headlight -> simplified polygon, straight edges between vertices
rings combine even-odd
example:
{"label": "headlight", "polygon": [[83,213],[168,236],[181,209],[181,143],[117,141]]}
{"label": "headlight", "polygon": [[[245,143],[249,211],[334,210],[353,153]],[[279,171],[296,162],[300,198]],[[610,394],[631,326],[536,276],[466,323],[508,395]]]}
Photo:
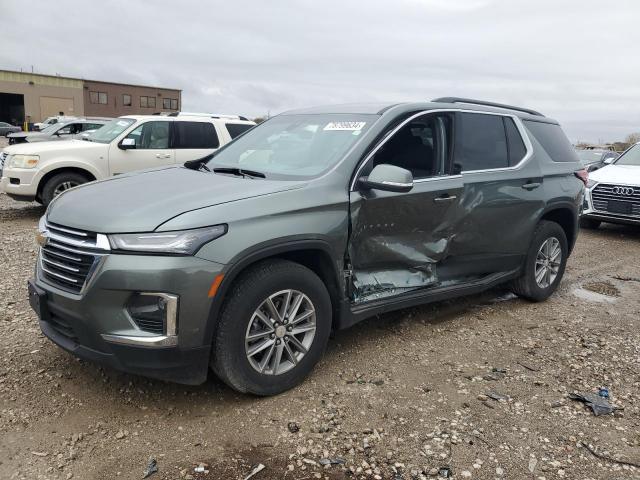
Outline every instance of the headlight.
{"label": "headlight", "polygon": [[36,167],[39,161],[39,155],[28,155],[16,154],[8,156],[8,163],[7,168],[18,168],[31,169]]}
{"label": "headlight", "polygon": [[587,189],[590,189],[595,186],[597,182],[593,180],[589,179],[591,180],[588,180],[587,185],[586,184]]}
{"label": "headlight", "polygon": [[227,230],[227,225],[218,225],[211,227],[181,231],[158,232],[129,234],[117,234],[109,236],[110,242],[113,248],[119,250],[158,253],[167,253],[191,255],[195,253],[205,244],[225,234]]}

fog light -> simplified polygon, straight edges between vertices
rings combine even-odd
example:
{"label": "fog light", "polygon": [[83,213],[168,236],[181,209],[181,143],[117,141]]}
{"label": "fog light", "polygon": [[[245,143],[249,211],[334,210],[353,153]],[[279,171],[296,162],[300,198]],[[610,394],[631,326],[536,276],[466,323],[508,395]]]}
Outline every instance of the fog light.
{"label": "fog light", "polygon": [[141,330],[158,335],[164,335],[171,336],[177,335],[177,312],[178,296],[164,293],[141,292],[133,294],[126,306],[127,311],[134,322]]}

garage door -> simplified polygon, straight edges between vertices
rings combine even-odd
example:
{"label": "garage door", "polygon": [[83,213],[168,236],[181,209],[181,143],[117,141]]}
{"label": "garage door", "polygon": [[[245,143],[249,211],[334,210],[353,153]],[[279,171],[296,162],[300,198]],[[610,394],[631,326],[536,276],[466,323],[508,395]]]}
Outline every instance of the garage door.
{"label": "garage door", "polygon": [[61,112],[65,115],[73,116],[75,115],[73,98],[44,97],[40,97],[40,104],[41,120],[42,120],[50,116],[57,116]]}

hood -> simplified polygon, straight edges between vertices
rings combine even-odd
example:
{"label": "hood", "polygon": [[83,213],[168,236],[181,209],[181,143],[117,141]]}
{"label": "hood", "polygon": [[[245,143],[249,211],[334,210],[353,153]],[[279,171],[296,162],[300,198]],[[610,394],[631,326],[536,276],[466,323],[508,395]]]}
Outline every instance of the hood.
{"label": "hood", "polygon": [[63,153],[66,151],[73,152],[77,152],[81,150],[92,151],[103,150],[108,147],[108,144],[71,139],[67,141],[55,141],[35,142],[34,144],[24,143],[7,146],[4,151],[9,155],[20,154],[26,154],[39,155],[45,153]]}
{"label": "hood", "polygon": [[589,179],[601,183],[608,183],[625,184],[640,185],[640,166],[622,165],[613,165],[608,165],[589,174]]}
{"label": "hood", "polygon": [[170,167],[120,176],[74,188],[57,197],[48,209],[47,216],[48,221],[77,229],[105,233],[150,232],[169,219],[186,212],[207,207],[276,193],[301,187],[305,182],[277,181],[244,178],[192,170],[182,167]]}

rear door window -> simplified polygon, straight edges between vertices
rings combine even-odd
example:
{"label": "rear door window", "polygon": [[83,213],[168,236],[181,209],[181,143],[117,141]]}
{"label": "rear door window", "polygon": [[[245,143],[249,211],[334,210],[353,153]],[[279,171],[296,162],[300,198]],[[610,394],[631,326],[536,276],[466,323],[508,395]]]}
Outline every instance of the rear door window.
{"label": "rear door window", "polygon": [[527,120],[523,121],[527,129],[532,135],[537,140],[548,155],[554,162],[579,162],[579,159],[574,149],[568,139],[559,125]]}
{"label": "rear door window", "polygon": [[219,147],[219,141],[217,133],[213,124],[206,122],[196,122],[174,121],[175,133],[175,148],[180,149],[210,149]]}
{"label": "rear door window", "polygon": [[506,134],[502,116],[498,115],[467,113],[458,113],[456,117],[456,132],[454,172],[460,172],[504,168],[509,166],[509,159]]}
{"label": "rear door window", "polygon": [[250,124],[243,124],[227,123],[225,126],[231,138],[233,139],[240,135],[254,126]]}
{"label": "rear door window", "polygon": [[503,117],[508,145],[508,149],[509,165],[512,166],[517,165],[524,157],[526,153],[526,147],[513,119],[508,117]]}

